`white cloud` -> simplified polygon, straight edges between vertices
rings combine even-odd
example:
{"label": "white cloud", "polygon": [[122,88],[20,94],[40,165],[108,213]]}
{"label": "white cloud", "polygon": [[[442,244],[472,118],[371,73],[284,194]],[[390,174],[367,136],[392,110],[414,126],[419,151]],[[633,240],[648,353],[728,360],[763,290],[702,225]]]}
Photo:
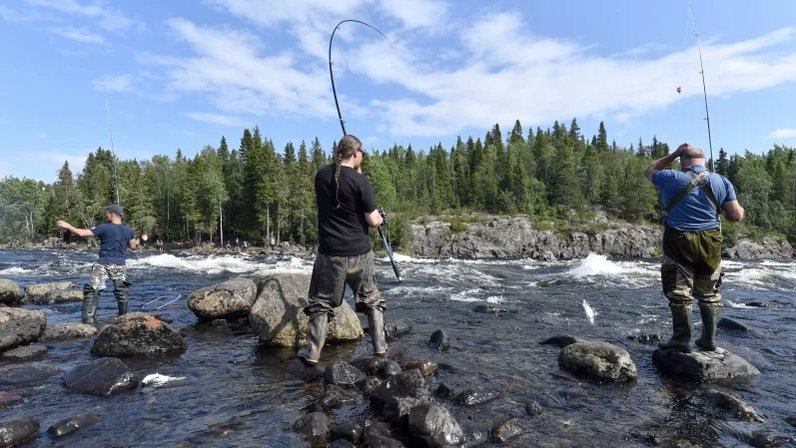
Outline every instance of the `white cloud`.
{"label": "white cloud", "polygon": [[194,120],[225,126],[240,128],[248,126],[249,122],[239,117],[225,115],[214,113],[192,112],[186,114],[186,116]]}
{"label": "white cloud", "polygon": [[449,6],[446,2],[425,0],[382,0],[379,4],[379,8],[389,16],[399,19],[403,23],[404,27],[409,29],[420,28],[434,28],[447,22],[448,10]]}
{"label": "white cloud", "polygon": [[102,2],[92,2],[83,4],[75,0],[25,0],[30,4],[47,8],[54,9],[60,12],[72,15],[97,19],[100,27],[107,31],[121,31],[129,29],[137,23],[117,10],[108,7]]}
{"label": "white cloud", "polygon": [[53,32],[67,38],[78,42],[103,45],[106,43],[104,38],[100,35],[84,28],[66,27],[58,28],[53,29]]}
{"label": "white cloud", "polygon": [[137,91],[136,87],[136,80],[134,76],[129,74],[123,75],[110,75],[102,77],[93,81],[92,84],[96,90],[103,92],[125,92],[129,93]]}
{"label": "white cloud", "polygon": [[769,133],[768,137],[771,139],[777,139],[796,138],[796,128],[784,128],[780,129],[777,129]]}

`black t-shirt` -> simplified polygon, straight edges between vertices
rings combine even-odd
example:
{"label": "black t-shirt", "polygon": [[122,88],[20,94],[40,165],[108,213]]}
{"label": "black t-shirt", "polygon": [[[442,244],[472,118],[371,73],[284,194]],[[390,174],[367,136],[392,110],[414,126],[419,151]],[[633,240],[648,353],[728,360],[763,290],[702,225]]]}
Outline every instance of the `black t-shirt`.
{"label": "black t-shirt", "polygon": [[[316,172],[315,185],[318,215],[319,241],[318,252],[333,256],[352,256],[364,254],[371,250],[371,244],[369,236],[369,227],[365,219],[365,214],[373,212],[376,208],[371,182],[367,178],[350,167],[342,166],[339,178],[339,195],[336,195],[337,187],[334,177],[335,167],[332,163],[321,168]],[[336,208],[338,202],[339,197],[340,207]]]}

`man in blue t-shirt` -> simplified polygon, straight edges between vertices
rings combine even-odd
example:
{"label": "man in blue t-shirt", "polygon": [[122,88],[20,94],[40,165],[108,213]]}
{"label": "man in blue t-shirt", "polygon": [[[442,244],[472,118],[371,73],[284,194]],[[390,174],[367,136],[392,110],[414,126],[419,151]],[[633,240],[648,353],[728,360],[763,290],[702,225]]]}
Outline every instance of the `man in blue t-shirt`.
{"label": "man in blue t-shirt", "polygon": [[[721,175],[708,172],[705,167],[705,156],[702,149],[684,142],[672,153],[651,163],[646,170],[647,178],[659,189],[662,205],[666,209],[661,276],[664,295],[668,298],[673,320],[673,335],[669,341],[658,345],[662,349],[673,349],[683,352],[691,352],[691,311],[693,296],[698,299],[703,328],[701,337],[696,340],[696,345],[706,352],[716,350],[715,335],[720,298],[719,289],[721,282],[721,248],[722,236],[720,224],[720,213],[729,221],[740,221],[744,215],[744,210],[737,200],[733,185]],[[682,170],[664,169],[679,156]]]}
{"label": "man in blue t-shirt", "polygon": [[375,283],[374,260],[368,228],[378,228],[384,219],[376,207],[371,182],[360,172],[364,154],[361,141],[353,135],[345,135],[337,146],[334,163],[320,168],[315,176],[315,187],[318,216],[319,243],[308,294],[310,303],[304,308],[304,313],[309,317],[307,346],[298,351],[297,355],[305,364],[314,365],[318,363],[326,337],[327,324],[334,310],[343,303],[346,284],[354,291],[356,302],[356,311],[367,314],[374,352],[378,356],[385,356],[387,349],[384,330],[383,313],[385,309],[385,302]]}
{"label": "man in blue t-shirt", "polygon": [[90,237],[95,236],[100,239],[100,248],[98,261],[92,267],[89,283],[85,284],[83,290],[82,323],[96,323],[96,312],[100,292],[105,289],[106,278],[110,278],[114,285],[114,294],[118,304],[118,312],[120,316],[127,313],[128,303],[128,291],[131,284],[126,279],[126,252],[128,248],[134,250],[138,248],[138,242],[132,229],[122,223],[124,213],[122,207],[118,205],[111,205],[105,208],[106,222],[91,229],[82,229],[76,228],[67,222],[60,220],[56,223],[58,227],[67,230],[80,237]]}

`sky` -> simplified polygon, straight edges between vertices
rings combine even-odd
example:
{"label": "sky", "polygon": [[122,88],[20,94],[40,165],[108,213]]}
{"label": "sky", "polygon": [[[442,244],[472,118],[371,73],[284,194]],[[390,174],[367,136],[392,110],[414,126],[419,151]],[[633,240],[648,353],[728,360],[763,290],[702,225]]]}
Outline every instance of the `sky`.
{"label": "sky", "polygon": [[[776,144],[796,147],[796,2],[789,0],[658,0],[562,1],[382,0],[166,0],[161,2],[74,0],[11,0],[0,3],[0,176],[26,177],[52,183],[65,160],[79,174],[87,155],[99,147],[113,149],[120,159],[147,160],[158,154],[174,156],[178,148],[190,157],[225,136],[231,148],[237,148],[244,129],[257,127],[280,150],[288,143],[311,142],[316,136],[327,151],[342,134],[330,83],[328,50],[333,29],[332,58],[338,99],[347,131],[360,137],[368,149],[383,150],[397,144],[425,151],[438,143],[449,149],[458,137],[481,137],[497,123],[506,135],[518,119],[526,131],[576,120],[588,139],[604,121],[609,137],[622,147],[650,142],[653,136],[673,147],[686,141],[709,149],[705,104],[706,91],[713,152],[764,154]],[[697,34],[700,42],[706,87],[703,91]],[[387,35],[353,21],[334,26],[346,18],[366,22]]]}

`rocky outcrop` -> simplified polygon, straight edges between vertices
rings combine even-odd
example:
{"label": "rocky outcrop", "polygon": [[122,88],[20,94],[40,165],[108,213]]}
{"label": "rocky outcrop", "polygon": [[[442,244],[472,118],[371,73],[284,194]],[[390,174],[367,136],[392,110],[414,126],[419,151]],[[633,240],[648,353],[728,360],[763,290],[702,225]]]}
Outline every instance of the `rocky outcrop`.
{"label": "rocky outcrop", "polygon": [[0,353],[21,345],[24,345],[36,340],[42,335],[46,327],[46,315],[41,311],[28,310],[20,308],[0,307]]}
{"label": "rocky outcrop", "polygon": [[683,379],[700,382],[711,382],[720,380],[755,376],[760,373],[758,369],[744,359],[722,348],[718,347],[716,351],[708,352],[704,351],[688,353],[684,353],[674,350],[664,350],[658,349],[653,352],[653,362],[659,370],[666,374]]}
{"label": "rocky outcrop", "polygon": [[63,376],[64,383],[70,389],[82,393],[101,396],[105,396],[136,388],[139,382],[137,377],[120,359],[111,357],[103,357],[86,364],[76,367]]}
{"label": "rocky outcrop", "polygon": [[[310,275],[301,273],[283,273],[264,278],[258,282],[258,297],[249,315],[249,323],[262,340],[271,345],[287,347],[297,347],[306,345],[308,318],[303,311],[309,286]],[[362,338],[364,334],[359,320],[352,308],[344,301],[342,305],[334,310],[333,317],[329,323],[326,342],[331,344],[345,342],[356,341]]]}
{"label": "rocky outcrop", "polygon": [[[463,225],[464,229],[452,230],[450,222],[436,221],[411,225],[412,241],[412,252],[415,256],[436,258],[483,259],[521,259],[560,260],[585,258],[590,252],[618,258],[651,258],[660,253],[663,226],[633,224],[617,221],[601,221],[605,230],[583,232],[573,231],[544,230],[534,227],[534,220],[527,216],[501,216],[483,215]],[[794,250],[787,241],[767,236],[760,241],[740,240],[737,245],[724,251],[725,258],[755,259],[764,258],[790,258],[794,256]]]}
{"label": "rocky outcrop", "polygon": [[581,341],[566,346],[559,352],[559,364],[562,369],[600,381],[617,382],[626,382],[635,380],[637,376],[637,370],[628,352],[621,348],[605,342],[595,341]]}
{"label": "rocky outcrop", "polygon": [[242,317],[247,317],[257,298],[257,286],[253,280],[242,277],[237,277],[221,283],[195,291],[188,297],[188,307],[200,320],[209,321],[216,319],[232,319]]}
{"label": "rocky outcrop", "polygon": [[151,356],[174,354],[181,354],[188,348],[183,336],[166,323],[152,316],[138,312],[123,315],[116,318],[113,323],[104,327],[97,336],[90,352],[95,356],[108,357]]}
{"label": "rocky outcrop", "polygon": [[15,282],[11,280],[0,278],[0,304],[4,304],[10,306],[16,306],[20,305],[23,297],[20,286]]}

